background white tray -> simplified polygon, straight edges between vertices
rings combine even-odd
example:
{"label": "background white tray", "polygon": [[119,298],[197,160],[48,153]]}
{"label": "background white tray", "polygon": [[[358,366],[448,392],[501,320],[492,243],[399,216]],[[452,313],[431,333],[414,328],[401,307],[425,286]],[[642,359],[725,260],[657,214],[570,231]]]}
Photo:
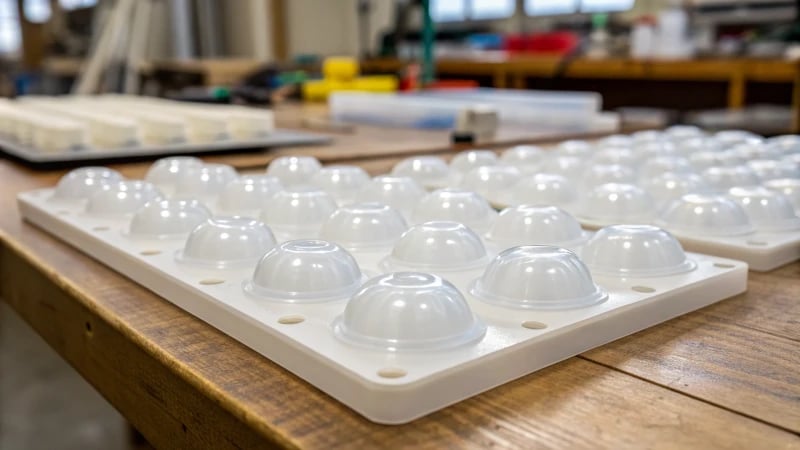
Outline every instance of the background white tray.
{"label": "background white tray", "polygon": [[[751,270],[762,272],[767,272],[800,259],[800,231],[773,233],[757,231],[746,235],[732,236],[705,236],[689,235],[676,231],[667,229],[675,236],[686,250],[742,260],[748,264]],[[612,224],[576,216],[584,229],[595,230]]]}
{"label": "background white tray", "polygon": [[259,149],[290,146],[327,144],[332,140],[329,136],[307,132],[277,129],[262,138],[247,140],[224,140],[206,143],[178,143],[166,145],[148,146],[137,146],[109,149],[91,148],[79,149],[63,152],[45,152],[35,148],[27,146],[0,136],[0,151],[19,159],[33,166],[43,166],[86,165],[91,162],[106,161],[121,161],[173,155],[193,155],[217,152],[239,152],[249,149]]}

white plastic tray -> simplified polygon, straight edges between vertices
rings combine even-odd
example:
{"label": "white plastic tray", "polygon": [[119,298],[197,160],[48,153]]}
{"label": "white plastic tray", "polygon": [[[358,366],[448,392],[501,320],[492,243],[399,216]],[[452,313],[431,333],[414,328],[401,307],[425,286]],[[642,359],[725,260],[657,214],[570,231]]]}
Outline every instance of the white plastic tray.
{"label": "white plastic tray", "polygon": [[323,135],[306,132],[286,130],[274,130],[268,135],[258,139],[244,140],[229,140],[205,143],[177,143],[168,145],[146,146],[135,146],[109,149],[93,148],[78,149],[62,152],[45,152],[33,147],[27,146],[0,136],[0,150],[15,157],[35,166],[48,166],[72,163],[84,165],[93,162],[102,161],[127,160],[172,155],[193,155],[216,152],[232,151],[240,151],[250,149],[306,145],[318,145],[330,143],[331,138]]}
{"label": "white plastic tray", "polygon": [[[684,234],[676,230],[669,230],[681,243],[683,247],[689,251],[698,252],[738,259],[746,262],[751,270],[762,272],[767,272],[800,259],[800,232],[790,232],[770,233],[758,231],[746,235],[732,236],[700,236]],[[576,216],[584,229],[595,230],[611,224]]]}
{"label": "white plastic tray", "polygon": [[[175,253],[184,246],[182,240],[138,240],[125,235],[128,217],[97,218],[83,214],[80,207],[51,201],[52,188],[19,194],[17,202],[24,219],[42,228],[264,355],[373,421],[388,424],[404,423],[608,342],[745,291],[747,283],[747,265],[743,262],[697,254],[688,254],[698,267],[691,272],[655,278],[617,278],[594,275],[595,282],[610,295],[605,302],[579,309],[539,311],[506,308],[481,302],[469,294],[468,286],[483,268],[446,276],[463,294],[475,314],[488,325],[485,337],[479,342],[445,351],[377,351],[354,347],[335,338],[331,324],[344,309],[347,301],[297,305],[254,300],[243,293],[241,283],[252,274],[252,267],[228,270],[199,268],[175,262]],[[377,262],[385,255],[370,253],[353,253],[363,272],[373,274],[380,272]]]}
{"label": "white plastic tray", "polygon": [[[773,232],[758,230],[745,234],[730,236],[717,236],[690,234],[677,230],[665,228],[677,237],[686,250],[742,260],[748,264],[751,270],[765,272],[795,261],[800,260],[800,230]],[[623,223],[619,221],[603,221],[581,215],[581,205],[587,193],[587,188],[580,188],[580,179],[566,179],[577,187],[578,198],[569,204],[559,206],[574,216],[585,229],[594,230],[610,225]],[[485,197],[494,208],[499,210],[516,205],[511,199],[511,189]],[[459,188],[460,180],[457,175],[453,175],[438,185],[427,185],[428,191],[440,188]],[[651,224],[664,227],[657,220],[657,213],[649,219],[622,221],[626,223]]]}

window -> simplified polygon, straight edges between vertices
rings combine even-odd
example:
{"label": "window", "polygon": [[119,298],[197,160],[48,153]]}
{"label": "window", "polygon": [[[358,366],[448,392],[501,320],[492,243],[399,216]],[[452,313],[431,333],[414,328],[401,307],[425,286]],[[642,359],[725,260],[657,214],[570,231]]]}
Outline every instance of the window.
{"label": "window", "polygon": [[582,0],[580,12],[584,13],[607,12],[624,11],[632,8],[633,6],[634,0]]}
{"label": "window", "polygon": [[0,54],[12,54],[18,52],[20,47],[21,33],[16,0],[0,0]]}
{"label": "window", "polygon": [[471,16],[470,18],[479,20],[494,19],[500,19],[510,17],[514,14],[516,0],[472,0],[471,5]]}
{"label": "window", "polygon": [[462,21],[466,19],[466,0],[431,0],[430,4],[432,20],[439,22]]}
{"label": "window", "polygon": [[97,0],[59,0],[59,3],[63,9],[68,10],[87,7],[91,7],[96,5]]}
{"label": "window", "polygon": [[25,0],[23,4],[23,9],[26,20],[33,23],[43,23],[50,19],[51,13],[50,3],[49,0]]}
{"label": "window", "polygon": [[525,0],[524,6],[527,15],[534,16],[581,13],[595,13],[624,11],[633,7],[634,0]]}
{"label": "window", "polygon": [[577,12],[579,0],[525,0],[525,11],[527,15],[535,16],[540,15],[547,15],[568,14]]}
{"label": "window", "polygon": [[470,20],[482,20],[501,19],[510,17],[514,14],[516,5],[516,0],[431,0],[431,14],[434,21],[439,22],[452,22]]}

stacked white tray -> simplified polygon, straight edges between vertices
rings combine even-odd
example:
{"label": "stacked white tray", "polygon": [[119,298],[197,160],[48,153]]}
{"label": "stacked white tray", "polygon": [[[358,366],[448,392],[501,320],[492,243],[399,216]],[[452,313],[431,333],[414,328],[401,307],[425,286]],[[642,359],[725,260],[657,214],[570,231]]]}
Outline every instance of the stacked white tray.
{"label": "stacked white tray", "polygon": [[227,105],[209,105],[179,102],[153,98],[118,95],[100,95],[102,96],[24,97],[14,100],[0,99],[0,149],[26,161],[41,164],[62,162],[128,158],[157,155],[195,153],[327,142],[327,137],[306,133],[275,129],[273,113],[269,110]]}
{"label": "stacked white tray", "polygon": [[[480,196],[470,193],[425,198],[423,189],[407,177],[379,177],[372,179],[355,166],[322,167],[312,158],[280,158],[271,164],[265,176],[239,176],[230,166],[209,165],[187,157],[159,161],[142,181],[126,181],[113,171],[100,168],[79,169],[65,176],[56,188],[20,193],[18,200],[23,217],[273,360],[371,420],[391,424],[408,421],[597,346],[745,291],[748,265],[739,261],[687,252],[667,233],[654,227],[611,227],[592,234],[581,229],[569,214],[555,207],[519,208],[497,215]],[[424,217],[422,225],[407,225]]]}
{"label": "stacked white tray", "polygon": [[449,164],[436,157],[409,158],[395,166],[393,174],[411,176],[430,190],[445,188],[477,191],[497,208],[526,204],[555,205],[571,213],[589,230],[617,223],[655,224],[670,231],[690,250],[743,260],[754,270],[767,271],[800,259],[800,219],[796,216],[800,206],[800,136],[788,136],[766,139],[746,132],[726,131],[709,136],[692,127],[676,127],[663,132],[651,131],[608,137],[597,142],[567,141],[549,151],[533,146],[520,146],[506,150],[498,157],[494,152],[482,150],[466,151],[456,156]]}

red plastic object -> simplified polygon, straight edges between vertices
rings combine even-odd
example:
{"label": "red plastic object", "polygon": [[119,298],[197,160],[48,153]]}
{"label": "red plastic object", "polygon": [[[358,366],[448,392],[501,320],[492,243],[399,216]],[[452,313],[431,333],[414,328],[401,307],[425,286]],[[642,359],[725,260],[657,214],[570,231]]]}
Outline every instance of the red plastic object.
{"label": "red plastic object", "polygon": [[526,35],[507,35],[504,42],[504,49],[510,52],[517,53],[532,53],[565,54],[570,52],[576,48],[579,43],[579,38],[575,33],[567,31],[554,31],[556,32],[538,33],[534,33]]}
{"label": "red plastic object", "polygon": [[506,35],[504,40],[503,49],[510,52],[525,52],[527,49],[527,36],[518,34]]}

